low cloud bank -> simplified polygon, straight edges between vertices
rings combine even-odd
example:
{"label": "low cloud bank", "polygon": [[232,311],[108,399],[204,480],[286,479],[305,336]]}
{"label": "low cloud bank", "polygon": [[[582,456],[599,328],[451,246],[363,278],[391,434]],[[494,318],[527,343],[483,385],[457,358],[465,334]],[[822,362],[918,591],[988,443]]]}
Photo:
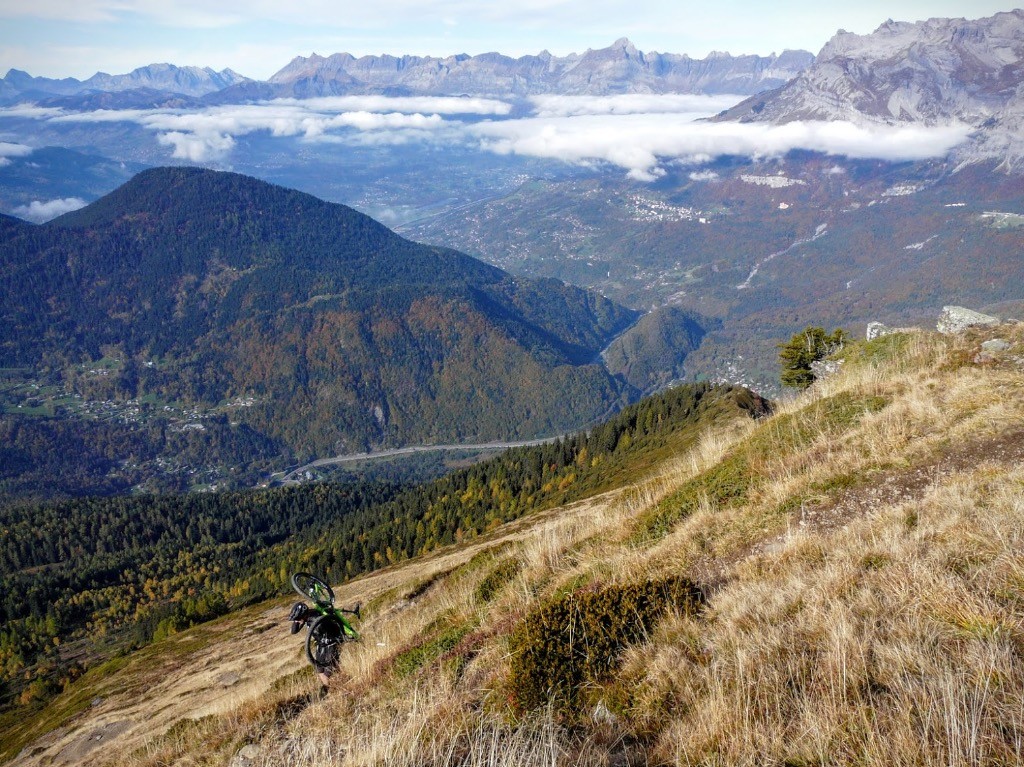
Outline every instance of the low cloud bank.
{"label": "low cloud bank", "polygon": [[[235,138],[264,130],[274,137],[301,137],[314,140],[333,131],[348,129],[363,132],[398,132],[406,130],[427,131],[451,124],[438,114],[407,113],[397,110],[386,113],[359,111],[332,112],[325,107],[341,99],[314,99],[309,101],[283,100],[261,104],[226,106],[195,111],[185,110],[100,110],[84,113],[66,113],[50,118],[53,123],[77,123],[133,122],[157,133],[157,141],[162,145],[173,147],[173,157],[197,162],[215,161],[223,158],[235,147]],[[399,104],[410,109],[413,104]],[[349,99],[345,102],[355,104],[355,100]]]}
{"label": "low cloud bank", "polygon": [[893,161],[919,160],[943,156],[969,136],[969,126],[927,127],[859,126],[843,122],[796,122],[783,125],[744,123],[700,123],[672,114],[600,115],[556,118],[532,118],[479,124],[466,128],[479,136],[483,148],[501,154],[515,154],[558,159],[571,163],[606,162],[623,168],[632,179],[651,181],[665,173],[663,163],[674,160],[697,165],[725,155],[765,158],[781,156],[792,150],[802,149],[855,158],[869,158]]}
{"label": "low cloud bank", "polygon": [[[223,160],[235,147],[237,138],[256,132],[311,141],[365,145],[424,143],[478,147],[482,151],[555,159],[574,164],[607,163],[623,169],[631,178],[648,182],[664,174],[667,163],[701,164],[727,154],[757,158],[778,157],[798,148],[839,156],[901,161],[941,157],[968,138],[968,126],[862,126],[841,122],[797,122],[781,125],[754,123],[712,123],[696,121],[734,105],[739,96],[651,95],[635,94],[605,97],[577,96],[532,97],[533,117],[508,118],[513,106],[501,100],[480,98],[354,96],[277,100],[256,104],[213,107],[200,110],[103,110],[81,113],[59,111],[18,112],[0,110],[4,114],[61,123],[133,122],[155,133],[157,142],[172,149],[173,157],[199,163]],[[473,120],[460,120],[457,116],[475,116]]]}
{"label": "low cloud bank", "polygon": [[30,147],[22,144],[6,142],[0,142],[0,168],[12,163],[10,158],[15,157],[21,157],[29,155],[34,150]]}
{"label": "low cloud bank", "polygon": [[36,223],[43,223],[66,213],[77,210],[86,206],[86,201],[76,197],[72,197],[43,201],[32,201],[29,205],[25,205],[14,208],[12,212],[17,216]]}
{"label": "low cloud bank", "polygon": [[469,97],[394,97],[370,95],[355,95],[353,96],[321,97],[308,99],[278,99],[264,103],[269,106],[289,104],[316,111],[329,112],[397,112],[406,114],[425,113],[444,115],[464,115],[497,116],[510,114],[512,104],[496,99]]}
{"label": "low cloud bank", "polygon": [[530,99],[535,109],[535,116],[540,118],[591,115],[669,114],[689,116],[693,119],[715,115],[736,105],[746,97],[737,95],[657,94],[621,94],[612,96],[571,96],[553,95],[535,96]]}

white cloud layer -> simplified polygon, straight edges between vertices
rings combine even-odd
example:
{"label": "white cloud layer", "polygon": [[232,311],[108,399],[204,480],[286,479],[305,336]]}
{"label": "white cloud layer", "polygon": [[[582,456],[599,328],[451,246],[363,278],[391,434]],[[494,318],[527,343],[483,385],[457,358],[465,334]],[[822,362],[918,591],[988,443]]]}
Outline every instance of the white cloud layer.
{"label": "white cloud layer", "polygon": [[30,147],[23,144],[7,142],[0,142],[0,158],[21,157],[29,155],[34,150]]}
{"label": "white cloud layer", "polygon": [[13,209],[13,215],[38,223],[43,223],[66,213],[85,207],[87,201],[76,197],[71,197],[44,201],[36,200],[27,205],[20,206]]}
{"label": "white cloud layer", "polygon": [[[941,157],[968,137],[968,126],[860,126],[843,122],[795,122],[784,125],[697,122],[735,103],[736,97],[640,95],[604,97],[535,97],[535,117],[505,120],[513,106],[495,99],[363,96],[278,100],[257,104],[213,107],[200,110],[136,110],[42,113],[29,116],[58,123],[134,122],[155,133],[157,142],[172,149],[173,157],[199,163],[223,160],[235,147],[237,138],[257,132],[312,141],[378,145],[427,142],[476,146],[485,151],[554,159],[576,164],[608,163],[621,168],[632,178],[648,182],[664,174],[666,163],[700,164],[725,155],[759,158],[782,156],[795,148],[840,156],[901,161]],[[474,115],[490,119],[466,122],[442,115]]]}
{"label": "white cloud layer", "polygon": [[610,96],[577,96],[547,95],[531,97],[536,117],[567,117],[587,115],[670,114],[682,115],[711,116],[734,106],[747,97],[737,95],[653,94],[622,94]]}
{"label": "white cloud layer", "polygon": [[[396,110],[388,112],[348,111],[354,106],[389,106],[388,100],[372,99],[344,99],[282,100],[250,105],[233,105],[198,110],[102,110],[80,113],[64,113],[48,118],[55,123],[94,123],[133,122],[157,133],[158,144],[173,147],[174,158],[203,162],[222,159],[235,147],[235,138],[262,131],[276,137],[298,136],[316,141],[332,132],[350,130],[388,134],[406,131],[429,132],[454,123],[447,121],[438,114],[409,113],[417,106],[429,106],[436,100],[441,108],[451,108],[445,102],[459,99],[396,99]],[[479,103],[476,108],[488,110],[484,114],[495,114],[494,105]],[[381,143],[397,143],[390,140]]]}
{"label": "white cloud layer", "polygon": [[783,125],[744,123],[695,123],[677,114],[643,115],[604,115],[495,121],[466,127],[479,136],[483,148],[501,154],[516,154],[559,159],[570,163],[605,162],[624,168],[629,176],[638,180],[650,181],[664,174],[663,163],[669,159],[698,164],[720,156],[733,155],[760,158],[781,156],[792,150],[803,149],[854,158],[871,158],[887,160],[920,160],[944,155],[967,138],[971,128],[960,125],[941,127],[864,127],[842,122],[796,122]]}
{"label": "white cloud layer", "polygon": [[277,99],[265,104],[270,105],[292,105],[313,111],[336,112],[367,111],[371,112],[428,113],[444,115],[507,115],[511,110],[511,105],[501,100],[475,97],[436,97],[432,96],[412,97],[394,97],[371,95],[354,95],[352,96],[322,97],[307,99]]}

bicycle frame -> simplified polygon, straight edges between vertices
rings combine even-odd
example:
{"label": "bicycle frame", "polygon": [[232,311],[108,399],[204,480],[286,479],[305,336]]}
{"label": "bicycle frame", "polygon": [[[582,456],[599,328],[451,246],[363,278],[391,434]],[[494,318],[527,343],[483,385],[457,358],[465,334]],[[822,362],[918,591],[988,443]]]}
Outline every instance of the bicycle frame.
{"label": "bicycle frame", "polygon": [[330,616],[340,624],[346,640],[355,640],[359,638],[359,634],[345,617],[343,613],[348,612],[354,612],[331,606],[326,606],[319,603],[314,603],[314,608],[320,616]]}

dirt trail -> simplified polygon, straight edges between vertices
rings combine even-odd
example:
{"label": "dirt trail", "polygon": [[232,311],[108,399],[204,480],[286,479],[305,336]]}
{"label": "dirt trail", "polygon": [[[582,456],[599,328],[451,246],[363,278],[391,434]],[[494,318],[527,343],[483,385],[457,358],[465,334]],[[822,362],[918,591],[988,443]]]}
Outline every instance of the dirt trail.
{"label": "dirt trail", "polygon": [[[287,622],[289,607],[298,597],[293,595],[232,614],[177,635],[164,642],[139,651],[99,689],[91,707],[67,724],[31,742],[11,763],[20,767],[96,767],[140,748],[148,740],[167,731],[176,721],[225,713],[267,692],[274,682],[304,667],[303,635],[291,636]],[[347,605],[360,601],[365,603],[396,587],[418,583],[463,564],[480,552],[519,539],[530,529],[560,515],[582,515],[611,502],[619,493],[611,493],[566,507],[543,512],[509,524],[493,534],[471,543],[381,570],[335,589],[337,603]]]}

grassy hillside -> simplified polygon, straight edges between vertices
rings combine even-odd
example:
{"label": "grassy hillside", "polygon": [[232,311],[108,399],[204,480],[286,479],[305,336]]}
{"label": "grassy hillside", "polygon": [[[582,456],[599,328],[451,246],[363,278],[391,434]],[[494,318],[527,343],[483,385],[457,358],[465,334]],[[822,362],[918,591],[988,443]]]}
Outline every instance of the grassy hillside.
{"label": "grassy hillside", "polygon": [[[489,537],[353,581],[342,589],[341,600],[367,600],[362,642],[346,649],[338,682],[324,696],[303,664],[298,640],[272,621],[285,615],[287,599],[186,632],[62,695],[42,714],[63,727],[20,753],[21,764],[239,764],[540,765],[607,764],[936,765],[1017,764],[1024,758],[1024,548],[1024,325],[948,338],[926,333],[892,336],[847,348],[842,371],[760,421],[739,419],[707,431],[694,447],[663,459],[610,492],[498,528]],[[1012,343],[1008,350],[982,353],[980,343],[996,335]],[[101,698],[75,720],[71,713],[94,693]]]}
{"label": "grassy hillside", "polygon": [[474,538],[522,516],[619,485],[640,468],[690,444],[715,422],[764,415],[768,404],[747,390],[691,383],[645,399],[593,429],[554,442],[518,448],[416,487],[366,482],[309,484],[258,491],[124,496],[0,508],[0,724],[20,717],[25,707],[39,707],[88,668],[166,636],[287,590],[290,571],[313,571],[337,581]]}

